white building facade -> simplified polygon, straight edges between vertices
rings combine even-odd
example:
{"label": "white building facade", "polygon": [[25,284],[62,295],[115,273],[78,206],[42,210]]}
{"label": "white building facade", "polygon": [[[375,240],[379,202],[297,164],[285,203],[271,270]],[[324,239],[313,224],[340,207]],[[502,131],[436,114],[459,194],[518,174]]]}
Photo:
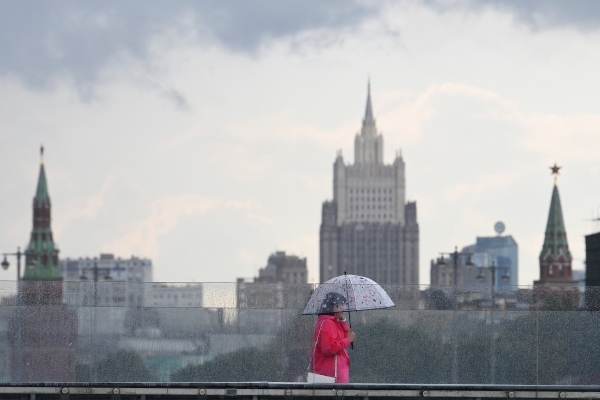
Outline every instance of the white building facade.
{"label": "white building facade", "polygon": [[67,258],[59,261],[63,275],[63,295],[66,303],[75,305],[92,306],[143,306],[145,298],[144,294],[146,286],[152,282],[152,260],[132,256],[130,259],[115,258],[113,254],[100,254],[100,257],[71,259]]}
{"label": "white building facade", "polygon": [[203,307],[203,295],[202,284],[197,283],[193,284],[165,283],[153,283],[145,288],[145,307],[169,308],[176,307],[190,307],[194,308]]}

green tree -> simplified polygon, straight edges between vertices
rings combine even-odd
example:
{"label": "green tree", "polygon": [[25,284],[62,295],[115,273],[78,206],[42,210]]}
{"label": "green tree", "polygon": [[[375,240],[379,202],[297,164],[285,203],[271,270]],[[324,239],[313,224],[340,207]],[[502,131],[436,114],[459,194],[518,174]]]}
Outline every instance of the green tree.
{"label": "green tree", "polygon": [[137,307],[127,309],[125,316],[125,326],[128,331],[130,335],[134,335],[137,329],[150,328],[158,328],[160,325],[160,318],[157,310],[153,308]]}
{"label": "green tree", "polygon": [[234,381],[240,382],[247,381],[258,381],[277,380],[281,376],[280,361],[275,355],[272,349],[263,350],[253,347],[242,349],[238,351],[219,356],[212,360],[201,365],[189,366],[175,372],[172,376],[172,380],[178,382],[187,382]]}
{"label": "green tree", "polygon": [[91,380],[97,382],[147,382],[155,380],[152,373],[145,365],[140,355],[135,352],[126,350],[120,350],[116,352],[108,354],[107,357],[94,364],[90,371]]}
{"label": "green tree", "polygon": [[352,363],[351,378],[353,382],[378,383],[437,383],[443,380],[443,376],[447,373],[448,367],[447,355],[448,350],[443,347],[441,341],[419,326],[400,327],[397,323],[384,319],[360,326],[355,346],[355,350],[351,352]]}

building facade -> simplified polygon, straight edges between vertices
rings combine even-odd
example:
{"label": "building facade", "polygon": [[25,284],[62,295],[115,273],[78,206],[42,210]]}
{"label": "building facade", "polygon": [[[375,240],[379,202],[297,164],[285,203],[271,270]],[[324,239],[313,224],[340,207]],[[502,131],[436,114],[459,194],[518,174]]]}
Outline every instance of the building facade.
{"label": "building facade", "polygon": [[65,302],[69,304],[87,306],[140,306],[144,305],[147,282],[152,282],[152,260],[133,256],[127,259],[115,258],[113,254],[100,254],[100,257],[72,259],[68,258],[60,260],[60,266],[64,277],[63,288]]}
{"label": "building facade", "polygon": [[383,162],[383,136],[377,129],[373,113],[369,86],[366,109],[361,130],[355,137],[355,157],[354,164],[345,164],[340,150],[334,163],[333,192],[333,200],[324,202],[322,208],[322,220],[320,228],[320,281],[324,282],[345,272],[369,277],[379,283],[396,285],[419,284],[419,231],[416,202],[405,202],[405,165],[401,153],[397,152],[394,162],[390,165]]}
{"label": "building facade", "polygon": [[254,278],[252,282],[246,282],[242,277],[237,280],[237,307],[242,309],[246,308],[255,309],[259,308],[268,309],[297,308],[304,305],[307,299],[306,294],[310,292],[308,281],[308,274],[306,258],[286,254],[284,251],[277,251],[269,256],[266,267],[259,269],[259,276]]}
{"label": "building facade", "polygon": [[261,283],[280,283],[296,284],[307,283],[308,279],[308,275],[306,259],[293,255],[286,255],[286,253],[282,251],[277,251],[269,256],[267,265],[259,270],[259,276],[254,278],[254,282]]}
{"label": "building facade", "polygon": [[151,284],[147,284],[144,291],[145,298],[144,307],[171,308],[186,307],[197,308],[203,307],[203,295],[202,284],[196,283],[189,284],[169,283],[155,283]]}
{"label": "building facade", "polygon": [[[511,235],[503,236],[499,233],[497,236],[487,237],[477,237],[475,244],[463,247],[457,260],[456,276],[456,286],[468,289],[488,290],[493,282],[495,291],[517,290],[518,280],[518,245]],[[453,257],[444,258],[445,263],[440,264],[440,259],[430,261],[430,281],[432,286],[454,286],[454,273]],[[469,258],[472,265],[467,264]],[[493,265],[497,268],[489,268]],[[491,277],[494,272],[495,276]]]}
{"label": "building facade", "polygon": [[585,236],[586,252],[585,287],[585,297],[586,305],[589,309],[600,310],[600,232],[599,232]]}
{"label": "building facade", "polygon": [[[476,243],[465,247],[462,251],[473,253],[472,260],[476,267],[481,267],[484,269],[470,273],[466,273],[465,286],[477,286],[483,283],[477,279],[477,275],[480,272],[484,274],[491,274],[491,269],[485,267],[496,266],[494,282],[496,286],[499,290],[514,288],[518,287],[518,245],[514,238],[510,235],[503,236],[499,235],[490,237],[476,237]],[[488,285],[493,279],[485,277],[483,284]],[[508,281],[502,278],[508,276]]]}

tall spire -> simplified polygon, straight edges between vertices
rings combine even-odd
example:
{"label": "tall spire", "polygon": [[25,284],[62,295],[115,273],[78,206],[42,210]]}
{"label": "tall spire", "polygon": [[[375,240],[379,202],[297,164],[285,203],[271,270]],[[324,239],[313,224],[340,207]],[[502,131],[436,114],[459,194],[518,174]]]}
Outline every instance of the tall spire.
{"label": "tall spire", "polygon": [[368,85],[368,92],[366,108],[365,115],[363,122],[363,127],[371,126],[375,126],[375,121],[373,115],[371,98],[370,87],[370,80],[369,78]]}
{"label": "tall spire", "polygon": [[48,187],[47,184],[45,171],[43,158],[44,148],[45,147],[41,146],[40,151],[40,168],[39,172],[37,188],[35,198],[37,200],[45,200],[49,201]]}
{"label": "tall spire", "polygon": [[566,259],[571,259],[571,255],[569,250],[568,245],[560,198],[557,183],[555,182],[552,193],[550,208],[547,222],[543,247],[539,258],[544,258],[550,255],[555,258],[561,255]]}
{"label": "tall spire", "polygon": [[51,203],[48,188],[43,160],[43,154],[44,150],[42,145],[40,149],[40,154],[41,160],[36,192],[33,202],[33,228],[31,234],[30,241],[25,251],[26,259],[26,266],[23,280],[61,280],[62,276],[58,263],[58,255],[59,251],[54,242],[51,227]]}
{"label": "tall spire", "polygon": [[366,107],[365,116],[362,123],[362,128],[359,134],[356,135],[355,140],[355,164],[383,164],[383,138],[381,134],[377,132],[372,106],[370,88],[370,78],[368,84],[367,102]]}

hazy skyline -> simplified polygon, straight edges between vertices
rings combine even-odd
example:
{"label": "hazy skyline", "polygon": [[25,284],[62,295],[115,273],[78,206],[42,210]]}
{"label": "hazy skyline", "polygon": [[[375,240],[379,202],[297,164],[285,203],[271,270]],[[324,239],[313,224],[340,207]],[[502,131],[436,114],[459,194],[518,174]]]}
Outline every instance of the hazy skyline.
{"label": "hazy skyline", "polygon": [[[600,206],[599,166],[600,129],[598,61],[600,57],[600,3],[592,1],[558,1],[288,2],[79,2],[51,1],[40,3],[0,2],[0,194],[3,206],[0,216],[0,252],[26,245],[31,229],[31,207],[39,166],[39,145],[45,145],[46,170],[53,209],[53,231],[61,257],[97,256],[101,252],[152,258],[155,281],[227,281],[254,276],[276,249],[307,257],[311,282],[318,278],[318,235],[322,202],[332,197],[333,164],[337,150],[342,149],[346,163],[353,162],[353,141],[363,116],[369,75],[375,118],[384,138],[386,164],[400,148],[406,163],[407,200],[418,200],[421,283],[429,282],[429,259],[474,242],[476,236],[492,236],[494,222],[502,220],[519,245],[519,283],[527,285],[539,276],[538,256],[541,249],[553,183],[549,168],[555,162],[563,166],[558,182],[574,269],[584,269],[584,235],[593,231],[589,219]],[[10,271],[0,271],[0,279],[14,279],[14,259]]]}

